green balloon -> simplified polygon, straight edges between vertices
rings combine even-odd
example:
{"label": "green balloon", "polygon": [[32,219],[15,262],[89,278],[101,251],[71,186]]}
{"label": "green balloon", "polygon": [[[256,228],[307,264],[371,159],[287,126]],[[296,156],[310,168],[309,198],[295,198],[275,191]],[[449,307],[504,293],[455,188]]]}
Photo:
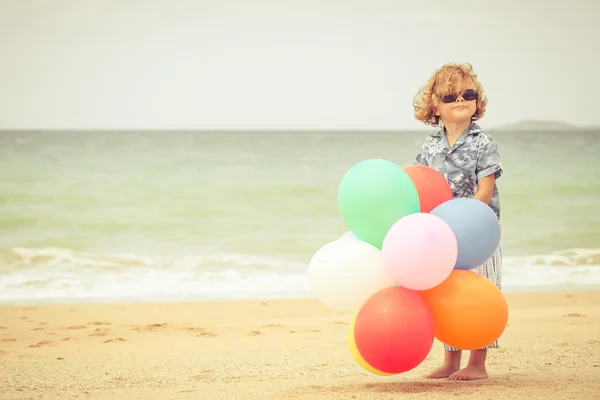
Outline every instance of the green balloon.
{"label": "green balloon", "polygon": [[343,220],[349,230],[361,240],[381,249],[384,238],[392,225],[405,216],[421,211],[417,189],[408,174],[398,165],[390,161],[379,159],[369,159],[361,162],[352,167],[343,177],[338,188],[338,207]]}

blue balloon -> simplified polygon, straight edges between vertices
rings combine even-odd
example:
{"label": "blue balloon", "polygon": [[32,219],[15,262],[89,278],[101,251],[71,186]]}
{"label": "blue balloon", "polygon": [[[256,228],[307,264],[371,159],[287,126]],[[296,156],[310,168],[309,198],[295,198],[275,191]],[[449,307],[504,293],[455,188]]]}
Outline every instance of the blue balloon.
{"label": "blue balloon", "polygon": [[470,270],[483,264],[493,255],[500,243],[501,230],[498,219],[494,211],[487,204],[472,198],[456,198],[445,202],[433,209],[430,213],[443,219],[451,228],[456,236],[458,247],[458,256],[454,269]]}

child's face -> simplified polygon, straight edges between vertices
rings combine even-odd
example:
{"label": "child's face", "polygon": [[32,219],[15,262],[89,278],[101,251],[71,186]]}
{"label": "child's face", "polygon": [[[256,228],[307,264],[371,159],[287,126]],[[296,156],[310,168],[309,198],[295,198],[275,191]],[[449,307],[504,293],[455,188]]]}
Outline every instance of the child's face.
{"label": "child's face", "polygon": [[473,82],[470,80],[459,81],[450,92],[441,94],[441,99],[435,101],[436,113],[440,118],[444,124],[453,123],[455,124],[470,121],[476,110],[476,100],[478,95]]}

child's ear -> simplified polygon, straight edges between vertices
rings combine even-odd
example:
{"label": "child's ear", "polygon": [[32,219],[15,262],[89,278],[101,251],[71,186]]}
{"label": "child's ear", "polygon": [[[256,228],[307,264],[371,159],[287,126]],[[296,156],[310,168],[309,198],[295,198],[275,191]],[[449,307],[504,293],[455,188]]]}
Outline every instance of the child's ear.
{"label": "child's ear", "polygon": [[437,116],[441,116],[440,115],[438,108],[438,103],[436,99],[434,98],[432,103],[432,107],[435,115]]}

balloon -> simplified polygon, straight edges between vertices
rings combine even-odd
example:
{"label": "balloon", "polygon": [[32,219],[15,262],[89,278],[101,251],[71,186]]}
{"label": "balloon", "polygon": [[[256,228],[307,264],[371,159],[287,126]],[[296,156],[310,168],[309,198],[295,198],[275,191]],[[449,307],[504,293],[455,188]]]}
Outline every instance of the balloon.
{"label": "balloon", "polygon": [[392,225],[402,217],[419,211],[419,200],[416,188],[409,176],[401,167],[389,161],[380,159],[371,159],[359,163],[354,166],[343,176],[338,189],[338,207],[343,220],[348,228],[361,240],[380,248],[386,234]]}
{"label": "balloon", "polygon": [[408,371],[419,365],[427,356],[433,345],[434,335],[433,317],[425,302],[415,291],[397,286],[382,289],[367,299],[357,313],[354,325],[354,339],[358,350],[365,362],[373,368],[384,373],[396,374]]}
{"label": "balloon", "polygon": [[417,213],[406,216],[393,225],[386,236],[381,250],[383,267],[393,281],[403,287],[415,290],[424,290],[436,286],[446,279],[453,270],[457,257],[457,242],[454,234],[449,225],[437,216],[425,213]]}
{"label": "balloon", "polygon": [[379,290],[393,284],[383,269],[380,250],[369,244],[361,241],[337,240],[327,244],[317,251],[311,260],[308,269],[310,284],[313,292],[320,301],[329,307],[341,310],[356,310],[370,296]]}
{"label": "balloon", "polygon": [[337,239],[339,240],[360,240],[350,231],[348,231],[342,235]]}
{"label": "balloon", "polygon": [[501,233],[499,221],[493,210],[483,202],[472,198],[455,198],[436,207],[430,213],[443,219],[452,229],[456,237],[458,245],[458,254],[455,269],[470,270],[484,264],[493,254],[499,245]]}
{"label": "balloon", "polygon": [[420,212],[427,213],[437,206],[453,198],[453,194],[449,185],[445,177],[439,172],[432,167],[421,165],[410,165],[403,168],[413,182],[417,190],[420,203]]}
{"label": "balloon", "polygon": [[395,374],[385,373],[377,370],[372,367],[366,363],[358,351],[354,338],[354,328],[355,320],[356,316],[354,316],[349,329],[349,335],[348,337],[351,353],[354,358],[359,365],[364,369],[369,372],[376,375],[383,376],[391,376]]}
{"label": "balloon", "polygon": [[504,296],[498,287],[490,280],[472,271],[454,270],[446,280],[439,285],[429,290],[417,292],[426,302],[433,315],[435,330],[435,337],[440,341],[450,346],[467,350],[481,349],[491,344],[501,336],[508,322],[508,306]]}

